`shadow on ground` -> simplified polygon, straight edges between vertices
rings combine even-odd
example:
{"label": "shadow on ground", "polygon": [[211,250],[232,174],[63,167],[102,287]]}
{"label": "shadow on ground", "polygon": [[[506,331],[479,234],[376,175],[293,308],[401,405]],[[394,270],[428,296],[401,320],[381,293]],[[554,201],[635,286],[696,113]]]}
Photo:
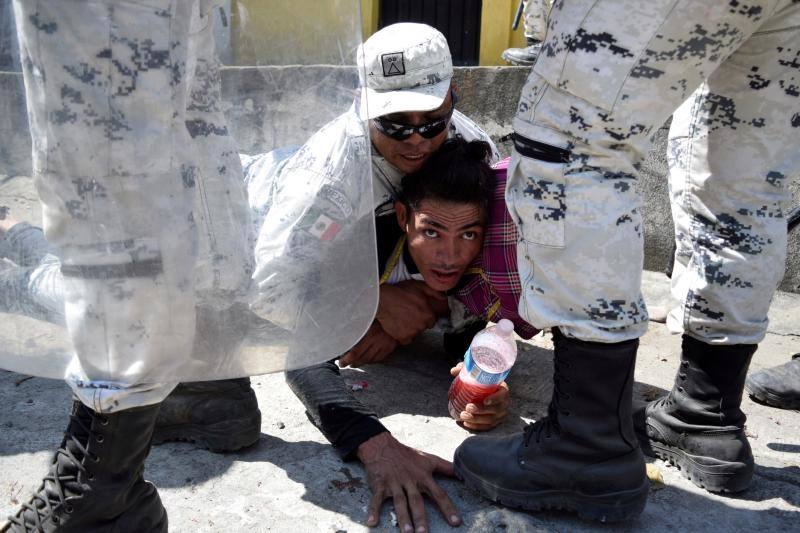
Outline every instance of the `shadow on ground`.
{"label": "shadow on ground", "polygon": [[[223,456],[196,449],[190,444],[165,444],[152,449],[145,475],[168,494],[176,494],[167,506],[180,517],[182,504],[197,516],[192,506],[212,498],[216,508],[226,509],[232,500],[247,502],[258,517],[260,506],[274,510],[296,505],[298,500],[356,523],[363,523],[370,494],[365,474],[359,463],[343,463],[303,416],[300,408],[279,375],[258,378],[264,383],[256,388],[265,418],[260,441],[252,448]],[[614,530],[660,531],[674,529],[717,531],[727,529],[787,530],[785,525],[796,522],[797,510],[786,510],[787,503],[796,509],[800,504],[800,466],[757,455],[756,475],[752,487],[746,493],[730,496],[711,495],[683,479],[677,470],[655,460],[665,477],[667,485],[651,492],[645,512],[632,523],[612,526]],[[409,414],[432,419],[424,431],[435,434],[447,423],[446,396],[451,379],[447,359],[442,356],[438,335],[427,335],[420,341],[400,350],[385,364],[342,371],[349,383],[368,382],[367,388],[355,394],[383,417]],[[71,391],[61,382],[0,372],[0,399],[5,407],[0,414],[0,456],[26,456],[32,452],[51,451],[57,446],[67,422]],[[490,504],[455,480],[441,479],[441,484],[462,512],[465,522],[460,531],[584,531],[607,530],[611,527],[589,523],[563,512],[520,513]],[[505,433],[519,431],[526,421],[545,415],[552,388],[552,353],[549,349],[520,343],[520,357],[508,380],[513,402],[509,417],[496,432]],[[635,383],[635,397],[652,400],[667,391],[658,386]],[[450,531],[438,515],[437,509],[428,501],[427,509],[433,531]],[[778,452],[797,454],[798,444],[769,441],[765,447]],[[393,531],[388,503],[383,509],[379,531]],[[242,483],[255,483],[254,488],[242,490]],[[278,420],[286,421],[286,430],[276,425]]]}
{"label": "shadow on ground", "polygon": [[0,455],[13,455],[48,450],[54,451],[61,441],[61,436],[68,423],[72,396],[69,387],[62,381],[25,376],[11,372],[0,370],[0,405],[4,406],[0,412]]}
{"label": "shadow on ground", "polygon": [[[441,346],[441,336],[433,332],[428,332],[409,346],[400,347],[384,364],[370,365],[357,369],[346,368],[341,371],[346,382],[355,384],[367,381],[367,389],[358,392],[358,398],[371,407],[382,417],[400,413],[433,417],[447,417],[447,393],[452,380],[450,373],[451,365]],[[518,354],[517,361],[507,380],[512,401],[508,417],[498,431],[518,431],[525,423],[523,417],[529,419],[542,416],[546,411],[552,389],[552,351],[518,342]],[[395,401],[386,401],[391,397]]]}
{"label": "shadow on ground", "polygon": [[[492,504],[454,480],[440,479],[441,484],[464,515],[464,524],[460,530],[469,532],[504,531],[661,531],[668,529],[681,529],[697,531],[758,529],[763,531],[780,530],[789,521],[797,518],[797,513],[772,507],[758,510],[742,507],[739,501],[761,501],[781,498],[793,505],[798,505],[796,495],[800,478],[800,469],[793,467],[778,469],[758,465],[754,483],[750,490],[740,495],[728,496],[711,495],[703,490],[671,483],[657,490],[652,490],[644,513],[634,522],[610,525],[586,522],[567,512],[551,511],[531,513],[519,513]],[[352,521],[362,524],[370,496],[364,471],[358,463],[342,463],[328,445],[309,441],[289,442],[272,435],[263,435],[257,447],[229,457],[237,462],[254,463],[270,463],[281,469],[288,479],[303,486],[302,500],[327,511],[344,514]],[[202,454],[195,453],[192,465],[182,461],[175,465],[186,477],[184,486],[189,487],[208,477],[210,465],[199,459]],[[167,487],[172,474],[164,468],[151,472],[151,478],[159,487]],[[388,503],[383,507],[381,531],[392,531],[389,513],[391,507]],[[428,500],[427,508],[428,516],[441,525],[436,507]],[[165,461],[154,457],[162,467]],[[661,469],[668,468],[658,461]],[[450,530],[442,526],[439,531]]]}

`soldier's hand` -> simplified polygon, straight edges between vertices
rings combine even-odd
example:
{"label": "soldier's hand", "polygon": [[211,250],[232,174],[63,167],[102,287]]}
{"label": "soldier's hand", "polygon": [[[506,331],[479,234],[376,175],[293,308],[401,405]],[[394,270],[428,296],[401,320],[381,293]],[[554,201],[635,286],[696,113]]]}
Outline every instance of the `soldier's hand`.
{"label": "soldier's hand", "polygon": [[452,464],[439,457],[419,451],[404,445],[398,441],[389,433],[385,432],[373,437],[359,446],[357,454],[367,473],[369,486],[373,493],[368,510],[367,527],[374,527],[378,525],[382,505],[386,499],[392,498],[399,528],[402,532],[411,531],[418,533],[429,531],[424,503],[423,494],[435,501],[445,520],[452,526],[460,525],[461,519],[455,506],[445,491],[438,484],[432,476],[436,473],[454,477]]}
{"label": "soldier's hand", "polygon": [[[469,403],[461,413],[460,420],[464,427],[474,431],[485,431],[493,428],[500,424],[506,417],[510,403],[510,396],[508,387],[506,383],[502,382],[499,389],[489,396],[480,404]],[[463,361],[450,370],[451,375],[455,377],[461,370],[463,366]]]}
{"label": "soldier's hand", "polygon": [[380,324],[385,332],[402,344],[408,344],[420,333],[432,327],[436,322],[438,309],[443,301],[446,306],[446,296],[428,287],[423,282],[411,281],[392,285],[384,284],[380,286],[380,293],[378,309],[376,319]]}
{"label": "soldier's hand", "polygon": [[339,366],[342,367],[348,366],[357,367],[364,364],[375,363],[382,361],[387,357],[397,348],[398,344],[396,340],[385,332],[377,321],[374,321],[363,338],[352,348],[339,359]]}

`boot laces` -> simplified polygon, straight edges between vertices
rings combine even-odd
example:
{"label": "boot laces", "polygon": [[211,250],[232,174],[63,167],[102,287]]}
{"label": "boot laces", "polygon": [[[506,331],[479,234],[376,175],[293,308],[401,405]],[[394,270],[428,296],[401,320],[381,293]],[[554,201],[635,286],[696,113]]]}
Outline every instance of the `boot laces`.
{"label": "boot laces", "polygon": [[[79,472],[87,475],[90,480],[92,475],[87,470],[84,459],[99,461],[99,457],[88,451],[87,446],[94,434],[91,430],[91,416],[85,412],[86,408],[80,406],[71,416],[70,424],[61,447],[57,450],[51,464],[51,470],[44,478],[38,490],[22,507],[15,516],[8,517],[10,522],[20,527],[26,532],[44,532],[43,523],[49,519],[55,523],[59,522],[57,511],[61,508],[69,515],[73,510],[66,498],[83,496],[78,481]],[[100,417],[100,423],[104,425],[108,423],[107,419]],[[62,456],[67,460],[59,465],[59,460]]]}
{"label": "boot laces", "polygon": [[569,383],[569,379],[563,376],[564,370],[570,368],[569,362],[554,360],[554,376],[553,381],[554,385],[552,398],[548,408],[548,412],[546,416],[533,423],[527,425],[524,431],[523,443],[525,447],[529,446],[531,439],[535,437],[535,442],[540,443],[543,436],[548,439],[561,433],[561,428],[559,422],[559,415],[568,416],[571,414],[562,404],[561,400],[569,400],[571,396],[564,390],[563,383]]}

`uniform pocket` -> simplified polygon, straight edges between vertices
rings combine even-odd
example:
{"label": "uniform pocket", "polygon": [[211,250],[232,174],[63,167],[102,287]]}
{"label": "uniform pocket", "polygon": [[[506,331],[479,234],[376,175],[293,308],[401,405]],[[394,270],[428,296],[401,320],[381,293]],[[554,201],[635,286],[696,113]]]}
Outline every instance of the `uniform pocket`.
{"label": "uniform pocket", "polygon": [[563,172],[563,164],[551,163],[519,157],[512,165],[507,196],[509,211],[516,221],[521,240],[539,245],[560,248],[565,247],[565,219],[567,212],[567,182]]}
{"label": "uniform pocket", "polygon": [[623,1],[617,0],[598,0],[594,2],[565,2],[554,8],[546,40],[533,70],[554,86],[606,110],[612,110],[619,97],[623,85],[638,62],[641,55],[656,33],[665,16],[674,4],[674,0]]}

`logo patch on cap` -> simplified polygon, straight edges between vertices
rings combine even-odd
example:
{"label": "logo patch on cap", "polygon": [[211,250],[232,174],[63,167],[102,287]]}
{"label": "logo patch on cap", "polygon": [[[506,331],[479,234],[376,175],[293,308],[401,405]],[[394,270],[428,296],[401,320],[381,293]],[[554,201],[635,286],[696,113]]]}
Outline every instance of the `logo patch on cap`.
{"label": "logo patch on cap", "polygon": [[394,53],[384,54],[381,57],[384,77],[387,77],[405,74],[405,70],[403,52],[398,52]]}

